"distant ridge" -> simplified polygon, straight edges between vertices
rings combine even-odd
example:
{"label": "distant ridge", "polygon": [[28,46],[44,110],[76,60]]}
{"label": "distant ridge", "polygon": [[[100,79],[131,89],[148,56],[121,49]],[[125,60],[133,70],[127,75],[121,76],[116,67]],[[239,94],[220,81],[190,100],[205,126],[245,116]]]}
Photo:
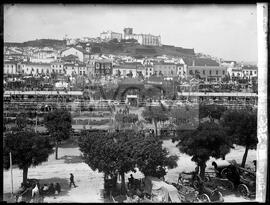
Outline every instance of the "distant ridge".
{"label": "distant ridge", "polygon": [[[162,55],[166,55],[184,57],[195,57],[195,53],[194,49],[178,47],[172,45],[152,46],[148,46],[140,45],[136,42],[128,42],[130,43],[122,42],[116,42],[110,41],[112,42],[90,43],[92,49],[92,53],[100,53],[120,55],[124,54],[134,56],[145,56],[152,57]],[[66,40],[46,39],[36,39],[38,40],[27,41],[22,43],[12,42],[5,42],[4,45],[10,47],[10,46],[25,47],[45,47],[62,48],[66,46]]]}
{"label": "distant ridge", "polygon": [[27,47],[27,46],[34,47],[61,47],[66,46],[66,41],[64,40],[48,39],[36,39],[38,40],[27,41],[22,43],[12,42],[6,42],[5,41],[4,46],[10,46]]}

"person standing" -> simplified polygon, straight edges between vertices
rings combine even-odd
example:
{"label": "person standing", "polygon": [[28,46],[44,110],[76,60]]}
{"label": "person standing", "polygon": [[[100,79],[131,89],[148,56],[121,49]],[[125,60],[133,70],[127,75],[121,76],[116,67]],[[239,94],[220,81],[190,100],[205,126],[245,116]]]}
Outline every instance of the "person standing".
{"label": "person standing", "polygon": [[74,187],[76,187],[75,183],[74,182],[74,176],[71,172],[70,175],[70,189],[72,184]]}

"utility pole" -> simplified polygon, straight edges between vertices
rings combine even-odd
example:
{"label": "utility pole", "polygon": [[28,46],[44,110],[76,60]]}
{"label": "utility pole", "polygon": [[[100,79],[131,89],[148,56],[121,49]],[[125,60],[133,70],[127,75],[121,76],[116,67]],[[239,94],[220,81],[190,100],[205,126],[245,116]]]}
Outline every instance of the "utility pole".
{"label": "utility pole", "polygon": [[9,153],[10,157],[10,163],[11,177],[11,199],[13,196],[13,174],[12,170],[13,172],[12,167],[12,153],[11,152]]}

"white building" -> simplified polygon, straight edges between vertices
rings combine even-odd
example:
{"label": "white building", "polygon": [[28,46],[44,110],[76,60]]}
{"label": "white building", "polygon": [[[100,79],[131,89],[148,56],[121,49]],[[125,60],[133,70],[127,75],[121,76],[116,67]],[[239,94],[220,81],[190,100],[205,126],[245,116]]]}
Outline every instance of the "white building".
{"label": "white building", "polygon": [[151,34],[133,34],[133,29],[131,28],[125,28],[124,31],[124,39],[135,39],[137,40],[139,44],[143,45],[152,46],[161,46],[161,38],[159,34],[159,36],[155,36]]}
{"label": "white building", "polygon": [[177,64],[176,63],[177,71],[177,75],[182,78],[186,78],[188,74],[187,65],[182,63],[180,64],[181,63]]}
{"label": "white building", "polygon": [[109,41],[113,39],[118,39],[116,40],[121,41],[122,37],[122,34],[120,33],[118,33],[110,31],[105,31],[107,32],[102,32],[100,35],[100,37],[102,40]]}
{"label": "white building", "polygon": [[257,66],[243,66],[242,69],[243,73],[243,77],[246,78],[250,79],[250,80],[255,77],[258,77],[258,70]]}
{"label": "white building", "polygon": [[44,74],[48,74],[52,72],[51,65],[52,64],[46,63],[39,63],[29,62],[25,62],[20,64],[22,73],[29,75]]}
{"label": "white building", "polygon": [[67,48],[67,49],[61,52],[61,57],[72,55],[77,56],[80,61],[83,62],[84,60],[84,55],[85,51],[83,51],[83,50],[79,48],[71,47],[72,48]]}
{"label": "white building", "polygon": [[65,73],[64,67],[64,63],[60,61],[55,61],[51,63],[51,72],[52,72],[61,73],[59,74]]}
{"label": "white building", "polygon": [[4,61],[4,74],[15,74],[19,73],[17,67],[18,62],[14,61]]}
{"label": "white building", "polygon": [[146,69],[145,76],[148,78],[154,74],[154,69],[152,64],[149,64],[145,65],[145,71]]}
{"label": "white building", "polygon": [[231,79],[232,78],[237,78],[235,77],[239,78],[243,78],[244,76],[244,74],[241,67],[228,67],[227,70],[227,72]]}
{"label": "white building", "polygon": [[34,51],[30,57],[30,62],[37,63],[50,63],[56,60],[58,55],[57,51],[56,51],[51,48],[45,47],[45,48],[37,50],[38,51]]}

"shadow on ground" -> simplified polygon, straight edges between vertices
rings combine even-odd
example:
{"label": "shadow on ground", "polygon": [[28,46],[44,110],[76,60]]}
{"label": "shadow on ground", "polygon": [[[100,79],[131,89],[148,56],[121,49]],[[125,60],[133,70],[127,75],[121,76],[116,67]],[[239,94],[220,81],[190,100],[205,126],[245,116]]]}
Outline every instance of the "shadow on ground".
{"label": "shadow on ground", "polygon": [[64,159],[65,160],[64,163],[79,163],[83,162],[83,161],[81,156],[70,156],[66,155],[62,157],[59,159]]}
{"label": "shadow on ground", "polygon": [[59,148],[78,148],[78,145],[76,141],[74,140],[75,141],[68,140],[70,141],[62,142],[59,146]]}

